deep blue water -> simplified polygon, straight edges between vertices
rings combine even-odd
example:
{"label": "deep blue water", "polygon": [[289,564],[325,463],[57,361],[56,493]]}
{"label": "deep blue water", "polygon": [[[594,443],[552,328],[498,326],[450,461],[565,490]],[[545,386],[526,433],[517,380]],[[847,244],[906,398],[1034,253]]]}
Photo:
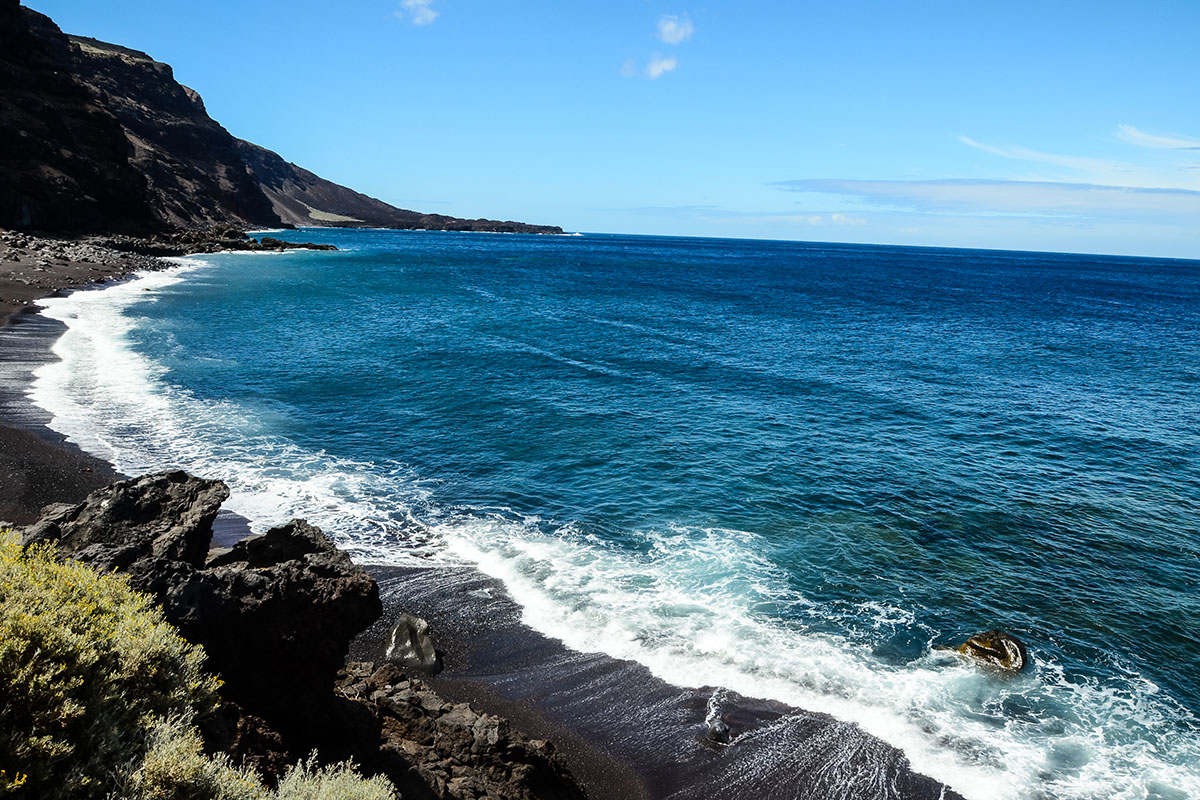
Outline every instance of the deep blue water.
{"label": "deep blue water", "polygon": [[[728,686],[852,718],[908,751],[915,765],[968,794],[982,775],[999,797],[1189,797],[1200,793],[1200,645],[1193,629],[1200,598],[1200,262],[986,251],[616,236],[553,237],[321,230],[278,235],[336,243],[343,252],[209,255],[182,276],[69,297],[48,312],[69,318],[62,369],[47,373],[34,396],[59,416],[58,426],[127,471],[175,464],[228,479],[236,508],[264,526],[301,513],[375,560],[420,553],[469,561],[504,580],[533,625],[575,647],[641,660],[669,681]],[[999,626],[1027,640],[1037,667],[1014,681],[984,673],[932,648]]]}

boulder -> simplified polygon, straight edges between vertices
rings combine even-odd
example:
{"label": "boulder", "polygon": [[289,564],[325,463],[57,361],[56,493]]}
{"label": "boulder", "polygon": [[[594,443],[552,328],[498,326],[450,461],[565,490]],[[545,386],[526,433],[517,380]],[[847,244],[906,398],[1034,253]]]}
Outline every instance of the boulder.
{"label": "boulder", "polygon": [[993,629],[973,636],[956,648],[956,652],[970,657],[983,665],[1014,673],[1019,672],[1027,667],[1030,662],[1026,646],[1021,640],[1001,630]]}
{"label": "boulder", "polygon": [[38,521],[24,531],[23,544],[47,541],[57,542],[60,552],[103,571],[126,570],[137,561],[182,562],[193,565],[201,564],[208,550],[214,520],[229,491],[222,482],[196,478],[182,471],[169,471],[116,483],[92,493],[79,505],[58,504],[47,507]]}
{"label": "boulder", "polygon": [[442,669],[441,657],[434,647],[429,631],[429,623],[423,619],[407,614],[400,614],[388,635],[384,656],[387,661],[396,665],[403,669],[413,669],[434,675]]}

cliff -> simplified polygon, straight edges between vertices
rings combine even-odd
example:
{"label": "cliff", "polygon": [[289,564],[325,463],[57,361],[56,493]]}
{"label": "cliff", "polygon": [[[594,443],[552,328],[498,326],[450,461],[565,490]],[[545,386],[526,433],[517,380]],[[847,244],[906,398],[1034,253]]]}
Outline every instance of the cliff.
{"label": "cliff", "polygon": [[0,137],[5,142],[0,151],[0,227],[15,228],[115,230],[140,233],[158,227],[146,191],[146,178],[131,164],[132,147],[116,117],[73,75],[74,48],[49,18],[20,7],[15,0],[0,0]]}
{"label": "cliff", "polygon": [[402,210],[324,179],[289,162],[269,150],[237,139],[208,115],[200,95],[176,81],[171,67],[135,50],[81,36],[67,36],[47,17],[19,5],[18,0],[0,0],[0,137],[6,144],[0,152],[0,228],[79,233],[115,232],[137,234],[217,226],[268,227],[283,225],[319,225],[542,233],[562,233],[561,228],[482,219],[469,220]]}

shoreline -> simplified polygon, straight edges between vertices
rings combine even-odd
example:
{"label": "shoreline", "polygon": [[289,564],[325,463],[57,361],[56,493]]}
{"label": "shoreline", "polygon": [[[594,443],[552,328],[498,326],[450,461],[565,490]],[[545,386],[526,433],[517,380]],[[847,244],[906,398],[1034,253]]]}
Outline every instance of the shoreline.
{"label": "shoreline", "polygon": [[[520,609],[498,582],[469,567],[396,567],[365,565],[379,584],[386,614],[352,644],[350,658],[381,661],[382,641],[396,612],[414,613],[429,620],[436,645],[446,651],[446,671],[430,680],[438,692],[453,702],[470,702],[479,710],[505,717],[526,734],[553,740],[593,800],[706,797],[716,790],[738,789],[756,797],[954,798],[959,795],[935,780],[913,773],[904,754],[853,725],[777,703],[727,695],[720,712],[733,733],[728,747],[706,739],[712,688],[682,689],[653,677],[645,666],[598,654],[576,652],[522,624]],[[37,314],[22,313],[14,324],[0,327],[0,457],[0,518],[22,525],[33,519],[44,502],[79,502],[87,493],[122,477],[106,462],[86,453],[46,426],[50,419],[23,394],[37,366],[55,359],[50,351],[63,326]],[[215,525],[214,546],[231,543],[249,532],[246,521],[228,514]],[[85,261],[79,284],[54,287],[38,296],[97,285]],[[144,267],[113,268],[110,280],[125,278]]]}

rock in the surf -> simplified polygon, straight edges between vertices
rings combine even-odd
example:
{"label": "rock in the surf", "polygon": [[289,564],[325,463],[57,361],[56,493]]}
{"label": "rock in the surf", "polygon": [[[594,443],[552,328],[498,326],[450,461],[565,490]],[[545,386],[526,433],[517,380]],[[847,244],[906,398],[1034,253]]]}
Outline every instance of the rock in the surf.
{"label": "rock in the surf", "polygon": [[1024,643],[1014,636],[998,629],[993,629],[973,636],[956,648],[957,652],[970,657],[984,665],[1014,673],[1018,672],[1026,668],[1030,662],[1027,649]]}
{"label": "rock in the surf", "polygon": [[400,614],[389,633],[385,654],[386,660],[403,668],[419,670],[433,675],[441,670],[442,666],[440,655],[436,650],[429,632],[429,625],[426,620],[407,614]]}

